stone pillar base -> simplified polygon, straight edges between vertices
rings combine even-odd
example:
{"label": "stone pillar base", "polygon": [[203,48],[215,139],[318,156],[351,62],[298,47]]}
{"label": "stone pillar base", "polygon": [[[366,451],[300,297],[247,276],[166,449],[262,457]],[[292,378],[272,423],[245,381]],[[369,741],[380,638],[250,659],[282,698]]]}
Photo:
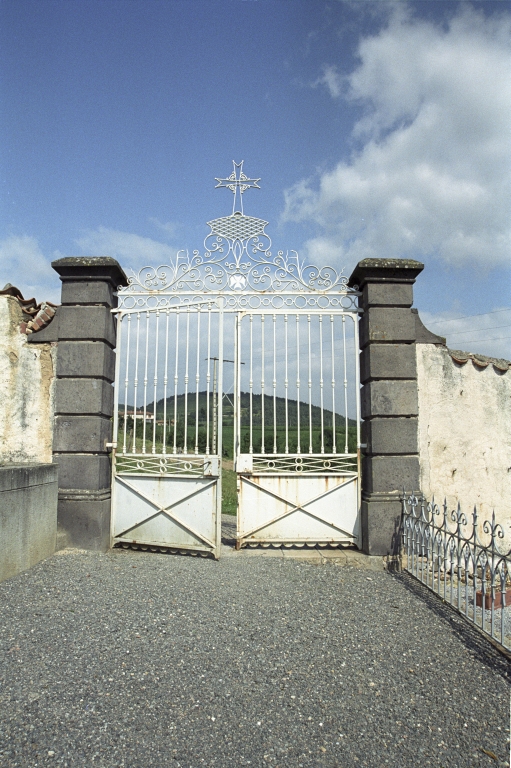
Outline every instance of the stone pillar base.
{"label": "stone pillar base", "polygon": [[369,555],[373,555],[395,557],[399,552],[402,505],[399,492],[387,494],[380,493],[370,494],[362,499],[361,510],[362,540],[362,550]]}
{"label": "stone pillar base", "polygon": [[110,517],[111,497],[110,488],[102,492],[59,493],[58,508],[58,522],[59,532],[65,531],[65,536],[62,540],[65,546],[105,552],[110,548]]}

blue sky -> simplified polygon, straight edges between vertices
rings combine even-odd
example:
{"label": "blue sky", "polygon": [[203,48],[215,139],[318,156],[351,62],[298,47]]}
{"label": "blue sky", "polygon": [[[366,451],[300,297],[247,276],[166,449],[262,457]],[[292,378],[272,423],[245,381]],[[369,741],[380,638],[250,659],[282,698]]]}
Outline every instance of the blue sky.
{"label": "blue sky", "polygon": [[208,229],[205,221],[231,212],[230,192],[214,188],[215,177],[229,175],[233,160],[244,160],[247,175],[261,178],[260,189],[247,191],[244,212],[268,220],[274,248],[295,248],[307,261],[343,267],[348,275],[360,257],[415,257],[427,265],[416,286],[416,305],[430,328],[447,336],[450,347],[511,358],[510,189],[510,4],[503,2],[342,2],[338,0],[100,0],[3,0],[0,6],[1,165],[0,283],[13,282],[28,296],[58,300],[59,283],[48,264],[63,255],[111,255],[127,270],[166,262],[180,248],[200,248]]}

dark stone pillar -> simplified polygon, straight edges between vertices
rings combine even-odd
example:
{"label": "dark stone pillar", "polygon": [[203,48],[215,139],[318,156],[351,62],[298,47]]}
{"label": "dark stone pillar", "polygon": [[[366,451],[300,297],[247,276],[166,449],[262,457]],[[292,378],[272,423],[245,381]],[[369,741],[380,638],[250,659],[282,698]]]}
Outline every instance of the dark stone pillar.
{"label": "dark stone pillar", "polygon": [[361,513],[363,550],[370,555],[394,555],[398,552],[402,489],[419,492],[420,484],[418,450],[418,404],[415,341],[416,337],[416,313],[411,309],[413,301],[413,285],[424,265],[414,260],[366,259],[358,263],[350,278],[349,286],[358,285],[362,292],[361,305],[364,311],[360,324],[361,372],[362,455],[362,504]]}
{"label": "dark stone pillar", "polygon": [[110,546],[111,468],[108,444],[112,439],[113,391],[116,329],[111,310],[117,302],[114,292],[118,286],[127,284],[126,276],[117,261],[109,257],[81,258],[69,257],[52,262],[62,281],[62,304],[58,312],[58,343],[53,456],[59,467],[58,525],[61,536],[66,533],[67,545],[105,551]]}

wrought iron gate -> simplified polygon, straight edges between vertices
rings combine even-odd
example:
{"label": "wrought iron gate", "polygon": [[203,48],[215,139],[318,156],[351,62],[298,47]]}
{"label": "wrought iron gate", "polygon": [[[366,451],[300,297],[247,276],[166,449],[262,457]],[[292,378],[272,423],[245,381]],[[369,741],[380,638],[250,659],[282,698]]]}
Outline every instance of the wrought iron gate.
{"label": "wrought iron gate", "polygon": [[[357,450],[359,441],[358,316],[338,307],[339,296],[326,311],[321,307],[332,303],[333,296],[308,296],[304,308],[299,309],[301,295],[288,297],[285,308],[239,313],[237,320],[236,357],[237,365],[236,464],[239,491],[237,545],[321,545],[359,542],[359,472]],[[355,408],[355,419],[347,418],[350,404]],[[245,371],[240,367],[243,356],[247,358]],[[243,409],[241,394],[246,388],[247,392]],[[335,411],[340,406],[342,417]],[[254,387],[261,393],[254,396]]]}
{"label": "wrought iron gate", "polygon": [[232,215],[210,221],[204,251],[180,251],[171,265],[144,268],[130,276],[128,287],[118,290],[118,326],[115,391],[112,540],[127,545],[197,551],[219,557],[220,543],[224,336],[228,361],[234,363],[232,424],[234,465],[238,482],[237,545],[321,545],[359,542],[359,464],[360,426],[358,328],[358,291],[347,286],[347,277],[331,268],[305,265],[294,251],[271,253],[271,241],[265,230],[268,222],[243,214],[242,194],[260,180],[247,178],[240,164],[234,163],[233,174],[217,183],[235,193]]}
{"label": "wrought iron gate", "polygon": [[122,295],[118,315],[115,389],[112,540],[126,545],[194,551],[218,557],[220,551],[222,408],[223,313],[221,305],[212,297],[204,302],[175,303],[177,297],[163,293],[153,303],[154,293],[133,293]]}

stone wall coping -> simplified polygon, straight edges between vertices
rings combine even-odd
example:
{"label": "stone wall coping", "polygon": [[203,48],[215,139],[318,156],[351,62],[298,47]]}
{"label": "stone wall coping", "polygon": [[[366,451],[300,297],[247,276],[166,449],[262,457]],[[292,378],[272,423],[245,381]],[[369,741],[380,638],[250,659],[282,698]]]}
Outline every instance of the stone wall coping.
{"label": "stone wall coping", "polygon": [[76,281],[103,281],[110,282],[116,288],[119,286],[124,286],[128,284],[128,279],[124,271],[116,259],[104,256],[99,256],[95,257],[65,257],[52,262],[51,266],[60,276],[63,281],[69,280]]}
{"label": "stone wall coping", "polygon": [[5,464],[0,466],[0,492],[8,491],[56,482],[57,480],[58,465],[55,463],[31,463],[29,464]]}
{"label": "stone wall coping", "polygon": [[357,264],[350,277],[348,282],[348,286],[352,287],[356,285],[363,289],[364,284],[368,282],[398,282],[413,283],[424,268],[424,263],[410,259],[390,259],[368,258],[361,261]]}

